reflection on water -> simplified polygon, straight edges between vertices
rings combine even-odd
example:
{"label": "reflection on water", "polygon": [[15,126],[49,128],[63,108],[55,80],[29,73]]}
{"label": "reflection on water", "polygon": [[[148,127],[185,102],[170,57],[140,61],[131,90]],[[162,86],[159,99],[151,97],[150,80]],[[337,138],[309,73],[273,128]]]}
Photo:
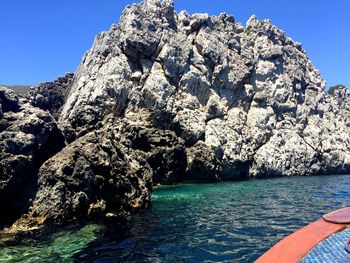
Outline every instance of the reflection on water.
{"label": "reflection on water", "polygon": [[[54,259],[59,259],[63,262],[174,262],[252,262],[270,247],[286,235],[306,224],[317,219],[325,213],[350,204],[350,176],[325,176],[317,177],[284,178],[215,184],[169,186],[156,189],[153,195],[153,207],[148,210],[134,216],[131,223],[121,230],[121,226],[111,225],[106,226],[90,225],[82,229],[69,232],[62,231],[45,240],[27,240],[20,243],[0,245],[0,260],[25,258],[28,262],[40,262],[42,255],[49,255]],[[31,257],[37,259],[29,261]]]}

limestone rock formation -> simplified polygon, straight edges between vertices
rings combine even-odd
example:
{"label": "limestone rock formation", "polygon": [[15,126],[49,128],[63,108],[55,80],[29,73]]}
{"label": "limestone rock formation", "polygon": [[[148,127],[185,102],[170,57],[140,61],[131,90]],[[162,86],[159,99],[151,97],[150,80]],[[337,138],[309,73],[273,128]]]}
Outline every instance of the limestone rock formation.
{"label": "limestone rock formation", "polygon": [[185,143],[188,166],[183,179],[211,180],[241,179],[251,177],[294,175],[307,175],[348,171],[350,142],[346,118],[347,108],[337,99],[332,98],[324,92],[325,81],[314,67],[299,43],[293,41],[268,20],[260,21],[253,15],[244,27],[230,15],[210,16],[203,14],[189,14],[184,11],[176,14],[172,1],[149,0],[129,6],[124,10],[119,24],[98,35],[91,50],[86,53],[78,70],[69,95],[59,120],[60,124],[71,138],[77,138],[101,125],[104,118],[111,113],[121,119],[132,119],[146,109],[155,117],[146,124],[162,132],[173,132]]}
{"label": "limestone rock formation", "polygon": [[[23,171],[32,165],[36,168],[43,161],[48,159],[40,168],[31,207],[12,228],[19,229],[49,223],[59,224],[92,217],[116,216],[120,213],[148,206],[153,185],[192,181],[205,182],[246,179],[253,177],[308,175],[350,172],[349,95],[346,89],[331,95],[324,92],[325,82],[308,58],[300,43],[295,42],[268,20],[260,21],[253,15],[244,27],[231,16],[224,14],[219,15],[176,13],[172,0],[145,0],[141,3],[128,6],[123,13],[119,24],[98,35],[92,47],[84,56],[75,74],[51,83],[39,85],[30,93],[30,102],[48,112],[29,106],[24,107],[11,92],[0,93],[2,107],[0,111],[0,136],[11,138],[11,144],[2,139],[0,146],[8,150],[0,152],[5,156],[0,162],[14,162],[2,165],[0,169],[11,167],[8,178],[18,178],[22,183]],[[55,148],[47,146],[58,132],[49,112],[55,117],[69,145],[49,159]],[[6,198],[5,191],[0,189],[0,202]],[[8,183],[3,175],[1,187],[5,188]]]}
{"label": "limestone rock formation", "polygon": [[339,117],[340,115],[345,122],[347,127],[350,127],[350,94],[348,90],[345,86],[343,86],[339,88],[334,90],[333,91],[330,96],[327,97],[328,103],[330,105],[337,105],[332,108],[332,109],[335,115]]}
{"label": "limestone rock formation", "polygon": [[37,169],[50,157],[64,147],[64,139],[53,118],[47,113],[37,108],[33,107],[23,99],[19,99],[12,90],[0,86],[0,188],[0,205],[1,213],[0,224],[19,215],[27,204],[25,198],[32,193],[28,193],[35,190],[35,181]]}
{"label": "limestone rock formation", "polygon": [[38,188],[30,210],[17,221],[11,229],[12,231],[27,230],[45,224],[64,224],[73,220],[83,220],[89,218],[95,218],[118,217],[132,211],[149,206],[153,184],[164,183],[173,183],[181,181],[186,169],[186,155],[183,141],[175,136],[173,132],[157,130],[146,126],[144,120],[150,117],[147,112],[138,115],[139,122],[135,123],[125,120],[116,119],[113,115],[109,115],[104,121],[101,129],[87,133],[70,144],[43,164],[38,173]]}
{"label": "limestone rock formation", "polygon": [[[131,151],[117,137],[116,129],[111,129],[110,120],[103,129],[86,134],[66,147],[50,159],[40,168],[38,178],[38,189],[31,208],[28,213],[15,223],[12,229],[24,229],[43,224],[53,223],[58,224],[66,223],[73,220],[100,217],[116,217],[125,211],[130,211],[149,206],[152,187],[152,170],[141,154],[136,151]],[[119,127],[124,130],[124,125]]]}
{"label": "limestone rock formation", "polygon": [[42,110],[49,111],[54,118],[58,119],[63,106],[69,93],[70,89],[71,82],[73,81],[74,75],[73,73],[67,73],[64,77],[60,77],[56,80],[52,82],[45,82],[31,88],[30,89],[27,97],[33,106],[41,108]]}
{"label": "limestone rock formation", "polygon": [[129,125],[129,129],[127,131],[127,137],[131,145],[130,151],[135,150],[139,150],[143,152],[146,160],[153,170],[153,185],[162,184],[170,184],[184,181],[187,179],[184,177],[187,165],[186,154],[186,149],[183,140],[177,137],[174,132],[167,130],[162,130],[151,128],[141,127],[137,125]]}

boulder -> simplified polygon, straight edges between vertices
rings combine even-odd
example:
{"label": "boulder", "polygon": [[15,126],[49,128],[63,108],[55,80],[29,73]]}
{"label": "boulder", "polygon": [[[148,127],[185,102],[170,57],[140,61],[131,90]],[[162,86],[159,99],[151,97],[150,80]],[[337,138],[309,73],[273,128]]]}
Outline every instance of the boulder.
{"label": "boulder", "polygon": [[47,224],[65,224],[74,220],[83,220],[96,218],[117,217],[122,216],[126,212],[148,207],[150,203],[152,184],[152,171],[141,151],[128,149],[127,142],[123,144],[123,140],[118,140],[117,129],[107,123],[103,129],[88,133],[72,143],[44,163],[38,172],[38,189],[32,205],[28,212],[19,219],[12,227],[12,231],[25,230]]}

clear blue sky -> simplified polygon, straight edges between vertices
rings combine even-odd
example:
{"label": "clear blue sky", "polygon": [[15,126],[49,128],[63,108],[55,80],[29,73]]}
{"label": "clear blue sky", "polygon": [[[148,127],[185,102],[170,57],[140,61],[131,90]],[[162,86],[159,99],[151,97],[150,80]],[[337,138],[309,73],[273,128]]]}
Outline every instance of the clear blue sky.
{"label": "clear blue sky", "polygon": [[[75,71],[84,52],[90,48],[96,34],[101,31],[107,30],[113,22],[118,22],[121,13],[126,5],[137,1],[123,0],[0,0],[0,84],[34,84],[44,81],[53,80],[66,72]],[[316,66],[330,85],[342,83],[350,87],[350,0],[296,0],[290,1],[284,0],[186,0],[175,0],[175,6],[178,11],[185,9],[190,13],[205,12],[215,15],[225,11],[244,24],[251,14],[256,14],[261,19],[269,18],[296,41],[302,42],[304,48]]]}

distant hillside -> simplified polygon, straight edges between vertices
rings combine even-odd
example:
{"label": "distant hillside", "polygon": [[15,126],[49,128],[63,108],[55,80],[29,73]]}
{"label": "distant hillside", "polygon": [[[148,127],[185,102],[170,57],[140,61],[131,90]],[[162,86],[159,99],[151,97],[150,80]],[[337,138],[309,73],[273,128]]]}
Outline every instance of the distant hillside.
{"label": "distant hillside", "polygon": [[11,86],[7,85],[0,85],[1,86],[3,86],[11,89],[14,90],[16,94],[20,95],[24,95],[28,93],[29,89],[32,86],[28,85],[9,85]]}
{"label": "distant hillside", "polygon": [[333,86],[328,89],[328,93],[332,95],[334,95],[335,91],[343,89],[347,89],[348,88],[344,85],[342,84],[338,84],[334,86]]}

